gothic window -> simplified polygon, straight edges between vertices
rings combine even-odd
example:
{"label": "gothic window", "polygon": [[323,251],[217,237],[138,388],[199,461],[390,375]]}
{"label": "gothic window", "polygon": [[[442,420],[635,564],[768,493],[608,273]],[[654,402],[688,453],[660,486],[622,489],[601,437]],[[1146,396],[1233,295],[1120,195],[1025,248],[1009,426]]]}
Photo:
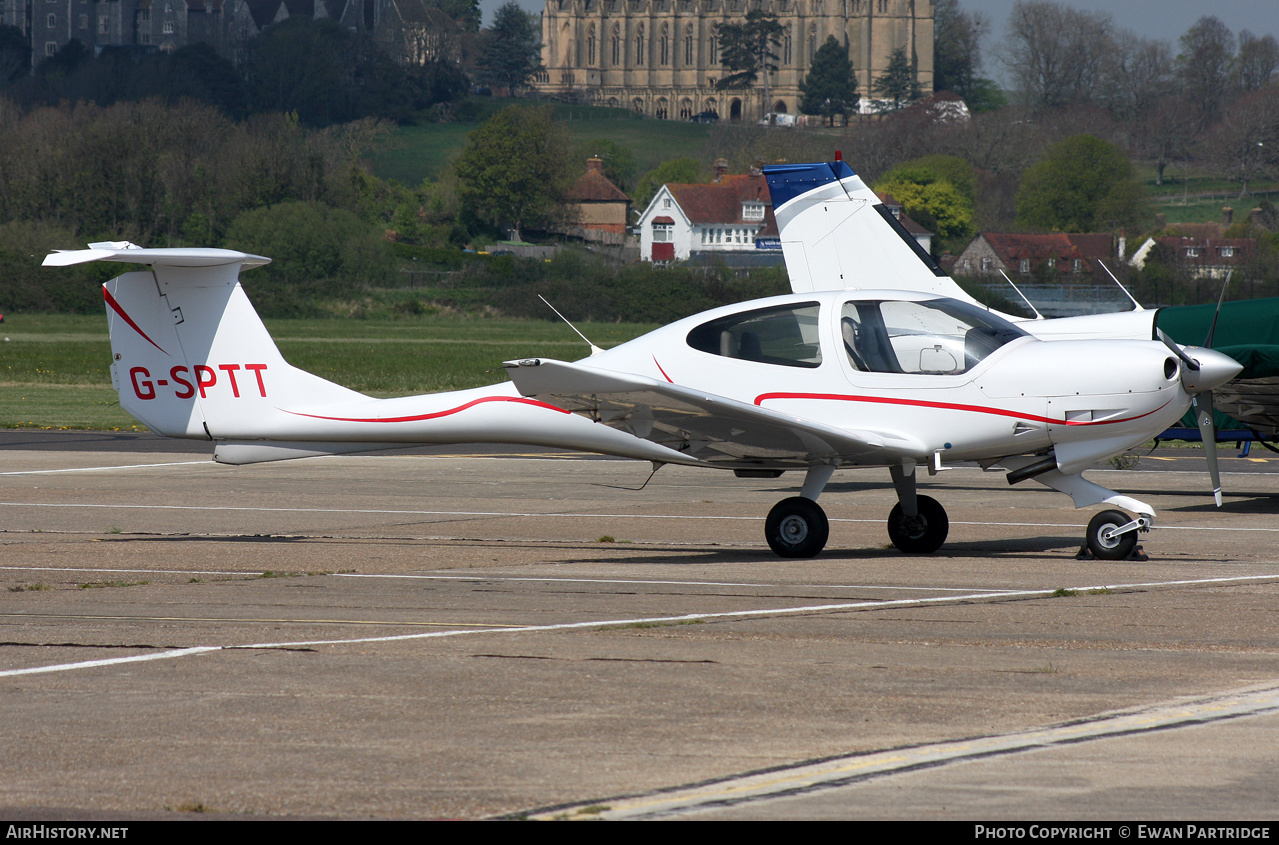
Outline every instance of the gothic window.
{"label": "gothic window", "polygon": [[693,105],[691,99],[685,98],[680,102],[679,117],[683,120],[687,120],[691,118],[693,114]]}
{"label": "gothic window", "polygon": [[594,66],[596,62],[596,33],[594,23],[589,27],[587,43],[587,62],[588,66]]}
{"label": "gothic window", "polygon": [[660,46],[660,65],[665,66],[670,63],[669,52],[669,30],[667,25],[663,24],[661,31],[659,44]]}
{"label": "gothic window", "polygon": [[783,65],[788,66],[792,64],[792,33],[789,24],[785,30],[783,40]]}
{"label": "gothic window", "polygon": [[686,29],[684,43],[685,49],[684,64],[687,66],[694,66],[694,37],[691,23]]}
{"label": "gothic window", "polygon": [[708,53],[709,58],[708,65],[713,66],[719,64],[717,52],[718,48],[718,43],[716,35],[714,33],[710,39]]}
{"label": "gothic window", "polygon": [[616,66],[621,65],[620,29],[619,25],[615,24],[612,31],[611,40],[611,65]]}
{"label": "gothic window", "polygon": [[810,63],[814,60],[817,49],[817,27],[815,23],[810,26],[809,35],[809,54],[808,58]]}
{"label": "gothic window", "polygon": [[637,30],[636,42],[636,64],[641,66],[645,63],[644,59],[645,47],[645,32],[642,23]]}
{"label": "gothic window", "polygon": [[657,101],[654,113],[654,117],[658,119],[664,120],[668,118],[668,104],[666,98],[659,98]]}
{"label": "gothic window", "polygon": [[642,114],[644,110],[644,104],[642,98],[637,97],[632,100],[631,106],[634,112],[638,114]]}

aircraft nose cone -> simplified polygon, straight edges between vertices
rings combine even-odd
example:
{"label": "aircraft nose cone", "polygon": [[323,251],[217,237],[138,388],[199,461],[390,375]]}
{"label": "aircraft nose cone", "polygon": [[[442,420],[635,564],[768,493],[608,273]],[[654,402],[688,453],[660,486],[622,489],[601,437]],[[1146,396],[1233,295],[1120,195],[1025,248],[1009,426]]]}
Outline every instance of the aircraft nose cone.
{"label": "aircraft nose cone", "polygon": [[1237,361],[1222,353],[1207,348],[1187,348],[1186,353],[1199,364],[1199,369],[1195,371],[1183,366],[1182,371],[1182,381],[1189,393],[1198,393],[1214,389],[1228,382],[1240,373],[1243,368]]}

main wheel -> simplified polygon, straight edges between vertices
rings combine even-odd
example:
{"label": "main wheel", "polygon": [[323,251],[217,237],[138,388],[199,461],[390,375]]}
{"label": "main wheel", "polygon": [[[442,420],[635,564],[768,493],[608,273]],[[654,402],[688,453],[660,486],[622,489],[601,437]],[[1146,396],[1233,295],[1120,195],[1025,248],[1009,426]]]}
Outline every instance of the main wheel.
{"label": "main wheel", "polygon": [[830,534],[828,520],[823,510],[815,501],[802,497],[790,497],[779,502],[771,509],[765,524],[766,538],[769,545],[780,557],[805,558],[816,556],[824,547]]}
{"label": "main wheel", "polygon": [[930,554],[938,549],[946,540],[949,525],[946,513],[941,504],[931,497],[920,495],[917,499],[918,516],[912,518],[905,515],[900,503],[894,506],[888,520],[888,532],[893,545],[903,552],[909,554]]}
{"label": "main wheel", "polygon": [[1121,560],[1129,557],[1137,543],[1137,532],[1134,530],[1110,537],[1105,536],[1106,532],[1127,524],[1132,520],[1127,514],[1116,510],[1107,510],[1096,514],[1089,522],[1086,535],[1086,545],[1096,558],[1104,560]]}

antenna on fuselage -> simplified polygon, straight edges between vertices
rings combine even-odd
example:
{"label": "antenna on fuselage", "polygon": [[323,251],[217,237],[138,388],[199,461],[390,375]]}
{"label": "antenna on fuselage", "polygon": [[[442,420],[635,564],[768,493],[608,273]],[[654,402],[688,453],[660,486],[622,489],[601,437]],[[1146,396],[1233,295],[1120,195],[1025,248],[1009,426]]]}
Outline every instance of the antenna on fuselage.
{"label": "antenna on fuselage", "polygon": [[590,348],[592,357],[593,356],[603,353],[603,349],[596,346],[547,300],[539,293],[538,298],[542,301],[582,339]]}
{"label": "antenna on fuselage", "polygon": [[1127,289],[1109,269],[1102,261],[1098,260],[1097,264],[1103,268],[1110,277],[1121,290],[1132,302],[1136,311],[1141,311],[1146,310],[1132,295]]}
{"label": "antenna on fuselage", "polygon": [[999,272],[1008,283],[1032,311],[1036,320],[1041,320],[1045,319],[1041,313],[1037,310],[1033,304],[1015,284],[1001,268]]}

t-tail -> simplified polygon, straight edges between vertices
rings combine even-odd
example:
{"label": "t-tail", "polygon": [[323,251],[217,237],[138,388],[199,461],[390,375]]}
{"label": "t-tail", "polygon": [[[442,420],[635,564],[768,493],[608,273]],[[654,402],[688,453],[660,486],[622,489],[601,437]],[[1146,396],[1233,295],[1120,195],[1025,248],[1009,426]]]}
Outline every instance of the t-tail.
{"label": "t-tail", "polygon": [[763,170],[769,187],[787,269],[794,292],[847,289],[900,289],[931,293],[970,302],[976,302],[953,281],[882,201],[843,160],[831,162],[766,166]]}
{"label": "t-tail", "polygon": [[424,443],[499,442],[583,449],[651,460],[670,460],[679,454],[519,394],[510,382],[483,388],[389,399],[371,398],[288,364],[284,359],[239,283],[239,271],[268,264],[268,258],[230,250],[209,248],[145,249],[126,243],[96,243],[86,250],[60,251],[45,257],[44,266],[65,266],[99,260],[145,266],[103,284],[112,348],[112,379],[123,409],[155,432],[170,437],[215,441],[215,460],[234,464],[395,448]]}

